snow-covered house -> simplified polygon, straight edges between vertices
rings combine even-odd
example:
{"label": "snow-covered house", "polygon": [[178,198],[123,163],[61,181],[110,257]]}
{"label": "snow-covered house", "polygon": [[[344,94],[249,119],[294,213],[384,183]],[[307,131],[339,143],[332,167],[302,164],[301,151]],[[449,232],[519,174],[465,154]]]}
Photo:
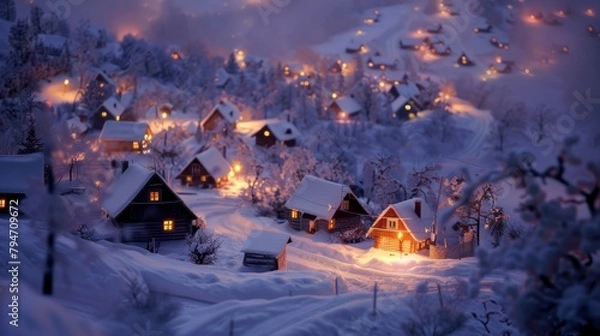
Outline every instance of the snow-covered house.
{"label": "snow-covered house", "polygon": [[235,129],[237,122],[241,115],[240,111],[235,105],[228,101],[222,100],[202,119],[200,125],[203,131],[217,131],[219,126],[223,126],[225,128],[229,126],[234,129]]}
{"label": "snow-covered house", "polygon": [[398,84],[393,85],[388,92],[394,100],[402,96],[409,98],[417,98],[421,92],[421,89],[418,84],[407,80],[405,80]]}
{"label": "snow-covered house", "polygon": [[364,44],[354,41],[352,41],[346,46],[345,51],[348,55],[349,54],[363,53],[368,52],[368,47]]}
{"label": "snow-covered house", "polygon": [[217,149],[212,147],[194,156],[188,163],[184,165],[182,170],[175,177],[181,181],[181,185],[194,186],[200,186],[204,188],[210,188],[219,187],[223,184],[228,181],[228,177],[232,174],[232,170],[229,164]]}
{"label": "snow-covered house", "polygon": [[197,217],[194,213],[168,185],[159,174],[137,164],[133,164],[128,167],[114,184],[110,187],[108,196],[102,201],[102,208],[114,225],[122,231],[122,241],[147,242],[152,239],[161,240],[167,240],[184,239],[188,233],[192,233]]}
{"label": "snow-covered house", "polygon": [[148,151],[152,138],[153,134],[148,124],[143,122],[117,121],[109,120],[104,125],[100,134],[99,139],[103,147],[106,152],[135,152],[142,153]]}
{"label": "snow-covered house", "polygon": [[220,68],[216,71],[216,73],[214,79],[214,83],[216,88],[221,89],[225,89],[229,86],[233,84],[233,80],[231,75],[224,70],[226,69]]}
{"label": "snow-covered house", "polygon": [[62,36],[56,35],[42,34],[38,34],[36,44],[37,51],[54,57],[58,57],[67,55],[68,49],[71,48],[69,44],[69,40]]}
{"label": "snow-covered house", "polygon": [[370,215],[351,190],[349,186],[321,179],[307,174],[303,179],[300,184],[285,205],[289,212],[289,226],[296,230],[304,230],[313,233],[321,229],[331,232],[339,230],[353,229],[361,226],[362,222],[361,217]]}
{"label": "snow-covered house", "polygon": [[300,131],[291,123],[285,120],[273,119],[265,119],[267,120],[262,120],[243,122],[238,123],[238,130],[246,132],[251,137],[255,138],[255,145],[263,147],[270,147],[278,143],[290,147],[294,147],[300,135]]}
{"label": "snow-covered house", "polygon": [[355,117],[359,115],[362,110],[361,105],[351,96],[346,96],[337,98],[329,105],[328,109],[329,113],[333,114],[335,119],[342,120]]}
{"label": "snow-covered house", "polygon": [[110,120],[114,120],[119,121],[126,108],[120,101],[117,97],[113,96],[102,103],[102,105],[92,114],[91,122],[93,129],[99,130],[103,128],[105,122]]}
{"label": "snow-covered house", "polygon": [[380,249],[397,252],[410,253],[414,253],[430,245],[431,236],[430,232],[434,219],[434,213],[421,198],[415,198],[395,204],[389,205],[379,216],[365,235],[374,239],[374,247]]}
{"label": "snow-covered house", "polygon": [[168,103],[162,103],[164,104],[160,104],[152,106],[147,110],[146,115],[147,118],[155,118],[166,119],[170,117],[174,110],[174,106],[172,104]]}
{"label": "snow-covered house", "polygon": [[457,61],[457,64],[460,66],[474,66],[475,64],[475,62],[473,61],[463,52]]}
{"label": "snow-covered house", "polygon": [[286,252],[286,246],[293,241],[289,235],[277,232],[269,231],[261,231],[255,230],[250,233],[247,239],[240,250],[244,253],[243,265],[250,267],[268,271],[279,270],[283,270],[287,269]]}
{"label": "snow-covered house", "polygon": [[294,77],[301,76],[305,76],[304,67],[302,64],[295,62],[290,62],[283,66],[283,72],[284,76],[293,78]]}
{"label": "snow-covered house", "polygon": [[88,131],[90,127],[91,126],[87,123],[82,121],[81,118],[76,116],[67,120],[66,123],[67,128],[70,133],[72,138],[74,139],[79,138],[85,135]]}
{"label": "snow-covered house", "polygon": [[92,79],[86,86],[89,86],[93,84],[93,82],[96,82],[100,87],[104,88],[105,86],[109,86],[113,92],[114,91],[115,91],[117,87],[116,83],[108,74],[101,70],[99,70],[96,75]]}
{"label": "snow-covered house", "polygon": [[417,113],[423,109],[422,105],[418,99],[414,98],[408,98],[404,96],[400,96],[391,102],[392,116],[394,119],[403,120],[407,120],[415,118]]}
{"label": "snow-covered house", "polygon": [[390,57],[386,57],[378,55],[374,55],[367,59],[367,65],[369,69],[374,69],[383,71],[388,70],[396,70],[398,65],[398,60]]}
{"label": "snow-covered house", "polygon": [[403,37],[399,42],[399,48],[405,50],[413,51],[417,51],[422,50],[423,46],[422,45],[422,41],[416,39],[405,37]]}
{"label": "snow-covered house", "polygon": [[44,184],[44,158],[42,153],[35,153],[33,154],[0,156],[0,215],[9,213],[10,206],[20,207],[20,203],[27,195],[30,190],[35,190],[36,187],[43,188]]}

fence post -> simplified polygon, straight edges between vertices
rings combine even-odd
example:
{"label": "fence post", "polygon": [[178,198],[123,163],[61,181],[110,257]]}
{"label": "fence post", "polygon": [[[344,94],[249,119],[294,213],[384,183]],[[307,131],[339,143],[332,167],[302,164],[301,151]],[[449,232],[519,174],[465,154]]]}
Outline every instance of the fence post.
{"label": "fence post", "polygon": [[334,286],[335,292],[336,297],[339,293],[338,277],[336,275],[335,280],[335,288]]}
{"label": "fence post", "polygon": [[376,315],[377,313],[377,294],[378,288],[377,283],[376,281],[374,285],[373,302],[373,315]]}
{"label": "fence post", "polygon": [[234,336],[234,321],[232,318],[230,321],[229,336]]}

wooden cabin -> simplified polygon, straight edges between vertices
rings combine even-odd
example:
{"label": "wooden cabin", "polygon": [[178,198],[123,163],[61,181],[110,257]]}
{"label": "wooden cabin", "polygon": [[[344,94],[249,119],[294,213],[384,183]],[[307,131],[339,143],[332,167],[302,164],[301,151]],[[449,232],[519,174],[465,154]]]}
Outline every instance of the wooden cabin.
{"label": "wooden cabin", "polygon": [[486,27],[478,27],[474,28],[474,32],[477,33],[491,33],[492,31],[492,27],[493,26],[489,25]]}
{"label": "wooden cabin", "polygon": [[503,42],[499,41],[496,37],[492,37],[490,40],[490,44],[500,49],[505,49],[505,50],[509,49],[509,45],[507,42]]}
{"label": "wooden cabin", "polygon": [[421,41],[416,40],[408,38],[404,38],[400,40],[399,41],[399,48],[405,50],[413,51],[417,51],[422,50],[422,45]]}
{"label": "wooden cabin", "polygon": [[42,193],[44,186],[44,158],[42,153],[35,153],[34,154],[16,155],[4,155],[0,156],[0,215],[4,215],[9,214],[11,205],[19,209],[22,205],[21,201],[31,192]]}
{"label": "wooden cabin", "polygon": [[369,69],[382,70],[380,71],[391,70],[396,70],[398,65],[398,60],[396,59],[380,56],[374,55],[376,56],[372,56],[367,59],[367,66]]}
{"label": "wooden cabin", "polygon": [[221,124],[224,128],[229,127],[236,129],[236,124],[241,115],[239,109],[235,105],[230,102],[223,100],[221,100],[201,122],[200,125],[203,131],[223,131],[218,129]]}
{"label": "wooden cabin", "polygon": [[374,239],[374,247],[376,248],[393,252],[414,253],[429,246],[431,237],[430,233],[434,218],[434,213],[421,198],[415,198],[409,200],[388,206],[379,216],[368,231],[366,236]]}
{"label": "wooden cabin", "polygon": [[196,223],[197,217],[194,213],[168,185],[164,179],[157,173],[137,164],[132,164],[122,174],[109,190],[109,196],[102,202],[102,207],[113,224],[121,230],[123,242],[147,242],[153,239],[159,241],[184,239],[187,234],[191,234]]}
{"label": "wooden cabin", "polygon": [[290,227],[296,230],[302,230],[310,233],[314,233],[319,230],[325,230],[329,232],[341,231],[356,228],[362,226],[362,217],[370,215],[348,186],[318,178],[307,174],[303,179],[294,193],[286,203],[285,206],[288,210],[288,220]]}
{"label": "wooden cabin", "polygon": [[447,46],[443,43],[434,43],[429,46],[429,50],[431,54],[439,56],[447,56],[451,55],[451,48]]}
{"label": "wooden cabin", "polygon": [[423,104],[416,98],[409,98],[401,96],[391,102],[392,114],[392,118],[400,120],[410,120],[414,119],[417,115],[417,113],[423,110]]}
{"label": "wooden cabin", "polygon": [[347,54],[351,54],[364,53],[368,52],[368,48],[366,45],[356,42],[352,41],[346,48],[345,51]]}
{"label": "wooden cabin", "polygon": [[223,157],[219,151],[213,147],[212,147],[193,157],[175,177],[181,181],[181,185],[186,186],[193,186],[205,188],[216,188],[221,186],[228,181],[228,177],[233,174],[230,165]]}
{"label": "wooden cabin", "polygon": [[329,105],[328,109],[329,113],[333,115],[335,119],[340,120],[345,120],[354,118],[358,116],[363,109],[357,101],[351,96],[347,97],[341,97],[337,98]]}
{"label": "wooden cabin", "polygon": [[109,98],[94,112],[90,121],[93,129],[98,130],[102,129],[106,121],[117,121],[121,120],[123,114],[126,108],[120,101],[117,97],[113,96]]}
{"label": "wooden cabin", "polygon": [[86,87],[92,85],[93,82],[96,82],[99,87],[103,88],[107,87],[107,91],[112,92],[116,92],[117,86],[116,82],[106,73],[103,71],[98,71],[97,73],[87,85],[86,83]]}
{"label": "wooden cabin", "polygon": [[408,81],[405,74],[403,81],[398,84],[392,85],[388,92],[392,99],[393,100],[397,99],[402,96],[408,98],[417,98],[421,92],[425,88],[418,84]]}
{"label": "wooden cabin", "polygon": [[106,152],[132,152],[143,153],[149,151],[149,146],[152,140],[153,133],[147,123],[142,122],[120,121],[115,121],[109,120],[104,125],[99,137],[99,141]]}
{"label": "wooden cabin", "polygon": [[85,136],[89,130],[90,129],[90,125],[86,122],[84,122],[80,116],[76,116],[67,120],[66,123],[67,128],[70,133],[72,138],[75,139],[81,138]]}
{"label": "wooden cabin", "polygon": [[460,66],[474,66],[475,64],[475,62],[468,58],[464,52],[463,52],[457,61],[457,64]]}
{"label": "wooden cabin", "polygon": [[255,138],[255,145],[263,147],[270,147],[278,143],[290,147],[294,147],[298,138],[299,138],[300,134],[299,130],[291,123],[286,121],[270,119],[272,120],[265,120],[264,125],[257,131],[252,134],[251,137]]}
{"label": "wooden cabin", "polygon": [[293,241],[290,236],[286,234],[270,231],[252,231],[243,245],[240,252],[244,252],[243,265],[254,269],[266,271],[287,270],[286,250],[286,246]]}
{"label": "wooden cabin", "polygon": [[443,28],[442,24],[438,24],[438,26],[434,28],[430,28],[426,29],[427,33],[432,34],[441,34],[443,32]]}

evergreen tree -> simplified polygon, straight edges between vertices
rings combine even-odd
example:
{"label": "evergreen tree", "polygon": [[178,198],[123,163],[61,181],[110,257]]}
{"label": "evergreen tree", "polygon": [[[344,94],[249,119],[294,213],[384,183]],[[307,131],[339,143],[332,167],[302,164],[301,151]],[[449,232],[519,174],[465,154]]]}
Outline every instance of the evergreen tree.
{"label": "evergreen tree", "polygon": [[9,43],[11,47],[11,58],[16,66],[21,66],[30,62],[33,54],[33,36],[31,28],[29,24],[26,20],[18,20],[15,25],[12,26],[9,33]]}
{"label": "evergreen tree", "polygon": [[229,55],[229,56],[225,69],[228,73],[233,74],[237,74],[239,71],[239,65],[238,65],[233,52]]}
{"label": "evergreen tree", "polygon": [[6,20],[9,21],[15,21],[16,17],[16,10],[15,1],[13,0],[0,0],[0,19]]}
{"label": "evergreen tree", "polygon": [[29,125],[27,129],[27,134],[25,138],[21,144],[21,146],[18,151],[18,154],[28,154],[42,152],[43,148],[43,143],[40,138],[38,138],[35,128],[35,121],[34,119],[30,114],[29,119]]}
{"label": "evergreen tree", "polygon": [[43,26],[43,19],[44,21],[43,15],[44,15],[43,11],[39,6],[33,5],[32,6],[30,10],[30,21],[32,33],[34,36],[43,33],[45,33],[45,30]]}

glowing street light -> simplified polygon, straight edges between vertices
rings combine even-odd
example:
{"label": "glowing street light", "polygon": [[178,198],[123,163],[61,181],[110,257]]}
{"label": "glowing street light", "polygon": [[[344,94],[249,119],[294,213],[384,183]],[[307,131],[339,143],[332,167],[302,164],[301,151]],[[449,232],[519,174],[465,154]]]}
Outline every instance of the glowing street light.
{"label": "glowing street light", "polygon": [[331,96],[334,100],[335,99],[338,97],[338,94],[334,92],[334,93],[331,94]]}
{"label": "glowing street light", "polygon": [[236,163],[233,168],[235,173],[237,173],[241,172],[242,168],[241,164],[237,163]]}
{"label": "glowing street light", "polygon": [[66,94],[67,88],[70,82],[69,83],[69,79],[65,79],[64,82],[64,88],[63,95]]}

